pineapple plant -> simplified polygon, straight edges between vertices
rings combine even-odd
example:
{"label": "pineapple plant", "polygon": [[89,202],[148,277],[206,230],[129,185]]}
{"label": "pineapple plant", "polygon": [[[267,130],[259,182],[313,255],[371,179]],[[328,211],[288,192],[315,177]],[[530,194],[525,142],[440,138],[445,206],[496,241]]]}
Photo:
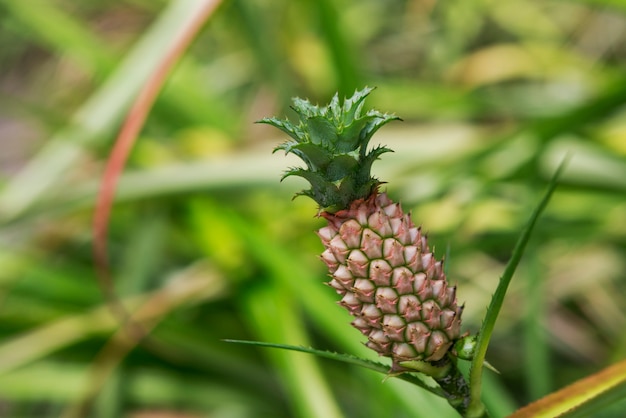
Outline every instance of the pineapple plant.
{"label": "pineapple plant", "polygon": [[462,411],[468,404],[467,385],[455,366],[455,344],[462,348],[468,343],[461,334],[462,307],[457,303],[456,288],[447,282],[441,260],[437,260],[429,248],[426,235],[414,225],[409,215],[381,189],[382,182],[371,175],[372,164],[383,154],[392,151],[384,146],[369,147],[371,138],[380,127],[400,118],[374,110],[363,111],[364,100],[374,89],[366,88],[341,102],[336,94],[328,106],[321,107],[299,98],[294,99],[293,108],[300,120],[296,123],[275,118],[264,118],[259,122],[275,126],[291,138],[274,149],[297,155],[307,167],[289,169],[282,177],[299,176],[310,182],[310,188],[297,194],[311,197],[319,206],[318,215],[328,222],[317,232],[325,249],[321,256],[329,271],[329,284],[341,297],[339,302],[353,317],[352,325],[366,337],[366,345],[380,355],[391,359],[391,374],[418,370],[432,375],[448,393],[450,402]]}

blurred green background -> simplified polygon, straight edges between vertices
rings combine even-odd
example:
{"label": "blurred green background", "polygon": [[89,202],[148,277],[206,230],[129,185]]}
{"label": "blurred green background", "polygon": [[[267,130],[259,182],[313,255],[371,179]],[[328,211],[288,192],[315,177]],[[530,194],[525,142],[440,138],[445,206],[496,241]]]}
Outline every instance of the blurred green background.
{"label": "blurred green background", "polygon": [[[495,418],[626,356],[626,3],[614,0],[512,0],[504,2],[481,0],[274,0],[224,1],[170,75],[142,131],[120,184],[110,226],[111,265],[118,294],[153,332],[139,346],[125,344],[99,290],[92,255],[92,215],[102,169],[132,99],[197,4],[192,0],[27,0],[0,0],[0,416],[13,417],[452,417],[456,414],[442,401],[406,383],[354,367],[302,354],[224,343],[225,337],[302,345],[374,358],[328,286],[315,229],[323,225],[312,200],[290,198],[305,183],[292,179],[279,183],[281,172],[296,161],[270,151],[286,138],[269,127],[252,123],[265,116],[293,116],[288,107],[293,95],[325,104],[336,90],[345,96],[366,85],[377,87],[365,104],[403,118],[383,128],[372,140],[395,149],[373,167],[391,196],[412,211],[414,222],[423,225],[438,256],[446,255],[449,280],[457,284],[466,330],[475,332],[518,235],[556,166],[566,154],[572,158],[561,183],[532,239],[499,318],[487,358],[502,374],[487,372],[484,398]],[[598,412],[597,417],[623,416],[626,402]]]}

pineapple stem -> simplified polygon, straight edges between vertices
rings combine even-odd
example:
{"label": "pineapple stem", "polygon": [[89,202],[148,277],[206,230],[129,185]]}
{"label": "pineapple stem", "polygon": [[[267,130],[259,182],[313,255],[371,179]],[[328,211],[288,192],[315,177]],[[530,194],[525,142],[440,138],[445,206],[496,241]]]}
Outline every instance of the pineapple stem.
{"label": "pineapple stem", "polygon": [[451,356],[447,356],[439,362],[446,362],[452,365],[447,375],[441,378],[435,378],[435,380],[446,394],[446,398],[449,404],[463,417],[467,416],[468,408],[470,404],[470,388],[465,378],[457,367],[456,360]]}
{"label": "pineapple stem", "polygon": [[[467,416],[468,409],[471,399],[470,392],[470,388],[465,378],[459,370],[457,366],[457,360],[454,355],[448,354],[447,356],[438,361],[408,361],[400,362],[396,368],[400,373],[403,371],[417,371],[432,377],[439,385],[443,392],[444,397],[452,407],[464,417]],[[483,407],[482,414],[474,418],[486,416],[486,413]]]}
{"label": "pineapple stem", "polygon": [[[446,377],[450,374],[451,364],[447,362],[443,364],[437,364],[433,362],[425,361],[406,361],[398,363],[402,368],[401,370],[409,369],[417,371],[427,375],[435,379],[435,380]],[[393,372],[393,366],[392,369]]]}

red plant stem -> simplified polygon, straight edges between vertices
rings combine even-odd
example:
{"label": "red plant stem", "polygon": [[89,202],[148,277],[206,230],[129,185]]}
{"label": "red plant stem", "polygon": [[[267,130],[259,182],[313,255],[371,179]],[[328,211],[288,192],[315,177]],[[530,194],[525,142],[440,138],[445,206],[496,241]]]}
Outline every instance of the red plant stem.
{"label": "red plant stem", "polygon": [[[107,235],[112,206],[118,181],[133,146],[151,108],[168,74],[216,8],[222,0],[204,0],[198,12],[177,39],[173,41],[154,71],[146,81],[132,105],[116,139],[104,170],[95,209],[92,228],[94,240],[93,247],[94,261],[100,287],[113,314],[122,324],[130,325],[130,316],[117,297],[115,291],[109,263]],[[144,333],[136,324],[129,329],[136,337],[142,337]]]}

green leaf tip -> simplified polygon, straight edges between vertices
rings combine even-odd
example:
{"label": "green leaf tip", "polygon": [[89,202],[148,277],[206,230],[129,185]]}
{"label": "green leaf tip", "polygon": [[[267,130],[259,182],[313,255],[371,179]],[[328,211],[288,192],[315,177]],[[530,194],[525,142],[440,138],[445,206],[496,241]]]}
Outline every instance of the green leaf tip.
{"label": "green leaf tip", "polygon": [[339,95],[335,94],[328,105],[323,107],[318,106],[305,99],[294,98],[292,108],[300,118],[298,124],[275,118],[263,118],[258,122],[274,126],[288,135],[290,139],[276,147],[274,151],[281,150],[295,155],[302,159],[307,167],[290,169],[283,177],[294,176],[303,177],[311,184],[311,188],[297,194],[309,196],[318,203],[322,210],[332,212],[346,208],[352,201],[367,198],[382,183],[371,175],[372,164],[381,154],[392,151],[380,145],[368,151],[369,141],[379,128],[389,122],[401,118],[374,110],[363,111],[364,100],[375,88],[365,87],[340,103]]}

